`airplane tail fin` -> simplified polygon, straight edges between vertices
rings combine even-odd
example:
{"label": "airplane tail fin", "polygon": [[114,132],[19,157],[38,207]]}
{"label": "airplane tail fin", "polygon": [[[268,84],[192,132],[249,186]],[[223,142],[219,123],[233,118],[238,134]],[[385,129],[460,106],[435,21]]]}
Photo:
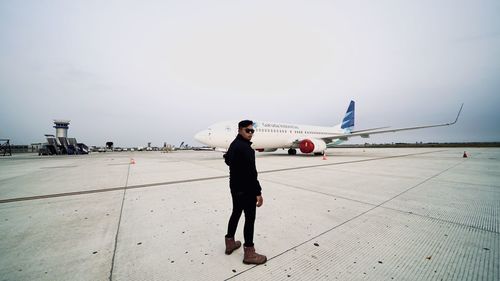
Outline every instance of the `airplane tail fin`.
{"label": "airplane tail fin", "polygon": [[355,115],[355,102],[351,100],[351,101],[344,117],[342,121],[341,128],[342,129],[348,129],[354,127]]}

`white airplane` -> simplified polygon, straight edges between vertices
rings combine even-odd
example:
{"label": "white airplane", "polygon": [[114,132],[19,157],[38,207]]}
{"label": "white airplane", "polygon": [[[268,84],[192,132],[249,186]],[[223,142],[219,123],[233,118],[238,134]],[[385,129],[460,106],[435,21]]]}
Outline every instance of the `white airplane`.
{"label": "white airplane", "polygon": [[[354,116],[355,102],[351,101],[344,117],[341,123],[333,127],[315,126],[259,121],[254,121],[253,126],[255,130],[252,140],[252,147],[259,152],[271,152],[275,151],[279,148],[288,149],[288,154],[295,155],[298,149],[303,153],[323,154],[326,149],[342,143],[352,137],[358,137],[367,138],[373,134],[378,134],[401,131],[453,125],[457,122],[463,106],[462,104],[454,122],[411,127],[392,129],[387,129],[390,127],[383,127],[360,130],[353,130],[354,126]],[[197,133],[194,138],[201,143],[217,149],[227,149],[237,134],[238,130],[238,121],[227,121],[214,124],[205,130]]]}

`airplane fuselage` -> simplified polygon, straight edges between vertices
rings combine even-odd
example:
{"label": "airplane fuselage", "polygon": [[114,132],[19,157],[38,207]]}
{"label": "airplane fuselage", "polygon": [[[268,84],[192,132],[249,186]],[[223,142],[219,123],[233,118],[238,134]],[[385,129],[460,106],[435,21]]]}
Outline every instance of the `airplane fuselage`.
{"label": "airplane fuselage", "polygon": [[[302,125],[260,121],[254,121],[254,126],[255,132],[252,141],[252,147],[257,150],[267,150],[281,148],[290,148],[295,147],[296,141],[308,138],[317,139],[321,139],[327,137],[333,137],[345,134],[345,131],[338,126],[334,127],[329,127]],[[214,124],[207,129],[196,134],[195,139],[207,145],[218,148],[223,148],[227,149],[238,133],[238,121],[227,121]],[[339,140],[335,143],[343,142]]]}

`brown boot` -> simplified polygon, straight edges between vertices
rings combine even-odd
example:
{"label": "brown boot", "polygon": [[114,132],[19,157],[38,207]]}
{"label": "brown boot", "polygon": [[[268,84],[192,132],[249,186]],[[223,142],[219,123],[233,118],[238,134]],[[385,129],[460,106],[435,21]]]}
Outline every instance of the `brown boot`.
{"label": "brown boot", "polygon": [[267,257],[263,255],[261,255],[255,252],[255,248],[253,247],[244,247],[244,256],[243,263],[248,264],[262,264],[266,262],[267,261]]}
{"label": "brown boot", "polygon": [[230,255],[233,251],[241,247],[241,242],[239,241],[235,241],[234,238],[227,238],[226,236],[225,241],[226,248],[225,253],[226,255]]}

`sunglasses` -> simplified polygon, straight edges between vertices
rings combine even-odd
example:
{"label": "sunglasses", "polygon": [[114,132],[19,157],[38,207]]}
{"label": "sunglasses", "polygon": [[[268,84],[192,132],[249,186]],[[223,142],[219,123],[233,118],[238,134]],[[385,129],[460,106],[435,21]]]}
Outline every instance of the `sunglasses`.
{"label": "sunglasses", "polygon": [[245,131],[246,133],[250,133],[252,134],[256,131],[253,129],[246,128]]}

